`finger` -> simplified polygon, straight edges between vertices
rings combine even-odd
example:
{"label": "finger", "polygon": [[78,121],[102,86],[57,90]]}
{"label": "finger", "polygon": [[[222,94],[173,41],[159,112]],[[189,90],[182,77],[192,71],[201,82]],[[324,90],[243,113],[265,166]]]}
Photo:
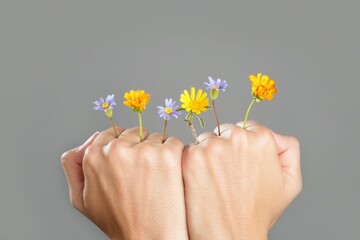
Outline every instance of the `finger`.
{"label": "finger", "polygon": [[202,142],[210,138],[213,138],[218,136],[213,132],[205,132],[201,134],[197,137],[198,142]]}
{"label": "finger", "polygon": [[61,162],[64,170],[65,175],[67,179],[68,183],[70,199],[74,207],[80,211],[84,210],[83,200],[82,197],[82,193],[84,186],[84,174],[82,168],[82,161],[86,148],[93,143],[93,142],[100,133],[96,132],[81,146],[64,153],[61,158]]}
{"label": "finger", "polygon": [[164,143],[166,145],[171,145],[169,144],[177,146],[182,149],[184,148],[184,143],[179,139],[175,137],[170,137],[166,139]]}
{"label": "finger", "polygon": [[153,133],[147,136],[145,140],[143,142],[161,143],[162,143],[163,138],[163,134],[156,132],[157,133]]}
{"label": "finger", "polygon": [[[247,129],[258,126],[262,126],[261,125],[259,122],[253,121],[249,120],[251,121],[247,121],[245,128],[245,129],[249,130]],[[236,125],[241,127],[244,128],[244,123],[245,122],[241,121],[237,123],[236,124]]]}
{"label": "finger", "polygon": [[[227,137],[229,136],[231,131],[230,131],[235,125],[231,123],[224,123],[226,124],[221,124],[220,127],[221,133],[221,137]],[[217,126],[214,130],[214,133],[217,133]]]}
{"label": "finger", "polygon": [[[259,136],[264,135],[269,135],[272,131],[266,127],[257,122],[253,121],[248,121],[245,128],[248,132],[255,134]],[[242,127],[243,129],[243,122],[240,122],[235,125]]]}
{"label": "finger", "polygon": [[296,176],[300,171],[300,149],[298,140],[294,138],[289,136],[285,136],[275,133],[273,133],[273,135],[277,144],[278,148],[278,152],[281,165],[284,170],[285,171],[293,176]]}
{"label": "finger", "polygon": [[272,133],[277,144],[278,152],[279,156],[280,155],[284,152],[288,150],[289,147],[287,142],[285,136],[283,136],[272,131]]}
{"label": "finger", "polygon": [[[138,127],[134,127],[136,128],[127,129],[121,133],[121,134],[118,138],[118,139],[128,143],[129,145],[133,145],[137,144],[141,142],[140,137],[140,128]],[[149,134],[147,130],[143,128],[142,130],[143,134],[143,140],[146,139]]]}
{"label": "finger", "polygon": [[[109,128],[107,129],[99,134],[99,135],[92,144],[102,146],[109,144],[108,143],[114,139],[116,139],[115,133],[113,128]],[[118,135],[119,135],[126,129],[122,128],[124,127],[118,126],[116,127],[115,128]]]}

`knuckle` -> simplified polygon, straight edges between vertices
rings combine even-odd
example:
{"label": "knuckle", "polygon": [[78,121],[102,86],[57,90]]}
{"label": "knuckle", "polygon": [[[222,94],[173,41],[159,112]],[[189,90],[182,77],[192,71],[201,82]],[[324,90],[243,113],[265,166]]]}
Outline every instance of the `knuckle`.
{"label": "knuckle", "polygon": [[270,146],[270,144],[275,144],[275,140],[271,132],[268,128],[260,126],[258,132],[259,130],[259,134],[257,139],[256,140],[257,142],[266,146]]}
{"label": "knuckle", "polygon": [[297,148],[301,147],[300,146],[300,143],[298,139],[292,136],[291,137],[290,135],[289,140],[292,146],[296,147]]}
{"label": "knuckle", "polygon": [[73,195],[70,195],[70,200],[72,207],[80,211],[81,209],[82,211],[82,200],[80,198]]}
{"label": "knuckle", "polygon": [[137,145],[136,148],[137,148],[135,151],[135,157],[137,160],[141,165],[142,166],[147,169],[153,169],[159,161],[160,158],[161,160],[161,156],[157,150],[157,147],[154,146],[150,143],[142,143],[144,144]]}
{"label": "knuckle", "polygon": [[186,169],[199,169],[204,163],[204,155],[201,149],[197,146],[191,146],[185,151],[184,152],[183,159],[182,157],[183,167]]}
{"label": "knuckle", "polygon": [[233,145],[239,146],[237,145],[246,145],[248,142],[249,141],[248,136],[249,135],[247,131],[240,127],[237,126],[232,129],[231,130],[231,143],[232,141]]}
{"label": "knuckle", "polygon": [[71,159],[73,159],[76,153],[76,149],[73,149],[69,150],[63,153],[61,157],[60,156],[60,161],[62,166],[65,167]]}
{"label": "knuckle", "polygon": [[90,145],[85,151],[83,160],[83,164],[84,170],[89,169],[87,168],[93,169],[95,168],[96,156],[98,156],[98,155],[101,150],[99,146],[95,145]]}
{"label": "knuckle", "polygon": [[123,145],[123,142],[119,140],[120,141],[113,140],[104,147],[104,153],[108,155],[111,155],[118,154],[120,148],[121,149]]}
{"label": "knuckle", "polygon": [[162,150],[162,158],[164,162],[165,167],[170,170],[174,169],[178,169],[181,165],[180,165],[182,157],[181,152],[177,149],[172,149],[172,147],[167,147]]}

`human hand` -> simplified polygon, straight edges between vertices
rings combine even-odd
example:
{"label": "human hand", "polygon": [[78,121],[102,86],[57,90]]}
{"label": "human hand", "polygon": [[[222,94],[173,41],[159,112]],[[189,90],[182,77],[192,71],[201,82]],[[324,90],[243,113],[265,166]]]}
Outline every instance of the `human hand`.
{"label": "human hand", "polygon": [[185,206],[181,167],[181,160],[183,144],[180,140],[170,137],[162,144],[162,135],[158,133],[150,134],[144,131],[146,138],[143,142],[139,142],[139,128],[125,129],[118,127],[117,130],[121,135],[116,139],[112,128],[92,137],[83,146],[69,151],[64,154],[61,161],[69,184],[71,202],[73,206],[92,221],[112,239],[188,239],[186,224]]}
{"label": "human hand", "polygon": [[217,137],[214,133],[207,132],[199,136],[199,144],[189,146],[184,149],[182,161],[182,166],[185,191],[186,210],[189,236],[194,239],[244,239],[259,240],[267,239],[268,230],[290,203],[301,191],[302,187],[299,144],[295,138],[283,136],[274,133],[265,127],[251,121],[246,130],[241,127],[242,123],[236,125],[230,124],[221,125],[222,135]]}

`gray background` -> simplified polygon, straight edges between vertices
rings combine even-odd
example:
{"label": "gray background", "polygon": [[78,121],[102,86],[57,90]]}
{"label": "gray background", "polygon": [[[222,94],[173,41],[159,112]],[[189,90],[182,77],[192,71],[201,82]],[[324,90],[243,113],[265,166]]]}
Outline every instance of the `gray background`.
{"label": "gray background", "polygon": [[[260,71],[268,74],[277,81],[278,93],[273,101],[255,105],[250,117],[281,133],[297,136],[301,141],[304,190],[283,215],[271,231],[269,239],[360,239],[359,143],[360,137],[359,85],[360,52],[359,3],[352,1],[156,1],[34,0],[30,1],[0,0],[0,101],[2,105],[0,131],[0,239],[107,239],[96,227],[71,207],[68,197],[67,184],[59,162],[61,153],[82,143],[92,132],[110,127],[104,115],[92,110],[92,101],[109,93],[115,93],[119,104],[115,113],[116,122],[130,128],[138,123],[136,115],[122,105],[122,95],[126,90],[142,88],[153,94],[144,116],[145,126],[151,131],[161,131],[162,122],[156,118],[156,105],[162,105],[165,97],[178,98],[182,90],[191,86],[201,87],[208,75],[225,79],[230,83],[227,92],[217,100],[221,122],[236,122],[242,119],[251,99],[248,75]],[[177,135],[187,142],[191,141],[191,134],[182,121],[171,121],[168,135]],[[214,128],[213,114],[204,114],[207,124],[206,131]]]}

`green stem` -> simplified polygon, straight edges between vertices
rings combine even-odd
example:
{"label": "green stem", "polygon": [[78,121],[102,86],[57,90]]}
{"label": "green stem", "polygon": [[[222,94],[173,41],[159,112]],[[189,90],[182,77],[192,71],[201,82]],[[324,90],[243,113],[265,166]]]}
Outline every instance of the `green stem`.
{"label": "green stem", "polygon": [[212,102],[212,106],[214,111],[214,116],[215,114],[216,121],[218,128],[218,136],[222,135],[221,134],[220,128],[220,124],[217,113],[215,106],[215,101],[213,98]]}
{"label": "green stem", "polygon": [[116,131],[115,124],[112,117],[109,117],[109,119],[113,128],[116,138],[118,138],[118,135]]}
{"label": "green stem", "polygon": [[246,124],[248,119],[249,113],[252,107],[256,100],[256,98],[253,98],[253,99],[248,108],[245,116],[243,127],[244,129],[246,128]]}
{"label": "green stem", "polygon": [[142,119],[141,112],[138,112],[139,123],[140,135],[140,142],[143,141],[143,130],[142,127],[143,129],[142,123]]}
{"label": "green stem", "polygon": [[165,119],[164,121],[164,125],[163,134],[162,143],[164,143],[166,139],[166,132],[167,124],[168,120]]}

